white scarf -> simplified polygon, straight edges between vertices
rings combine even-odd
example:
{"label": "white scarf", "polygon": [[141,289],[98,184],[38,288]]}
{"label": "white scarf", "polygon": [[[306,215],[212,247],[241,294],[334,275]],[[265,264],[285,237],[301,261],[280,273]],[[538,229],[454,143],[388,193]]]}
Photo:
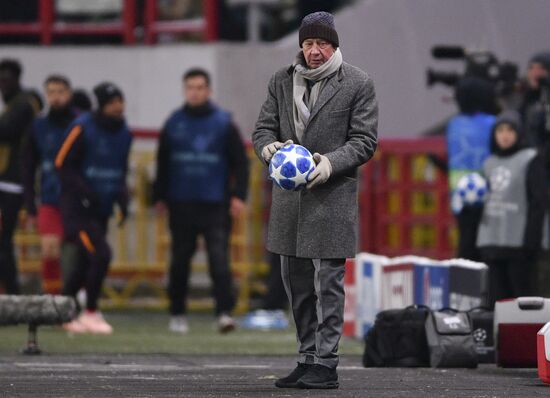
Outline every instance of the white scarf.
{"label": "white scarf", "polygon": [[[311,69],[304,65],[305,61],[302,52],[299,53],[294,63],[293,84],[293,118],[295,127],[296,135],[300,142],[302,139],[303,133],[307,125],[311,112],[328,77],[334,73],[341,67],[343,60],[342,55],[338,47],[329,60],[316,69]],[[306,80],[314,81],[315,82],[308,96],[307,88],[308,84]]]}

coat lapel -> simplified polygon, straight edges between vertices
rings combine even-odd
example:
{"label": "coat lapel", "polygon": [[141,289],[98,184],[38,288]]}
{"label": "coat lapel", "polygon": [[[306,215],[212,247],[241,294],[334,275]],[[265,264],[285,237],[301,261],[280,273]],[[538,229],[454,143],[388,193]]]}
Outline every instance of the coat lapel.
{"label": "coat lapel", "polygon": [[319,97],[316,102],[310,115],[308,122],[308,126],[309,126],[322,107],[340,90],[341,86],[340,80],[338,74],[329,79],[326,85],[322,90]]}

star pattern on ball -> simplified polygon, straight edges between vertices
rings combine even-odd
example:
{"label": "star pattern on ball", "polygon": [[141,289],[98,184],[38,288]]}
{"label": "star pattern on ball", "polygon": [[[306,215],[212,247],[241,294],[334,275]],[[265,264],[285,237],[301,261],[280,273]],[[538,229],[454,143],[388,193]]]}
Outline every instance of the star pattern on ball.
{"label": "star pattern on ball", "polygon": [[305,147],[295,144],[291,144],[280,149],[273,157],[269,165],[270,178],[280,187],[286,190],[299,190],[304,188],[307,184],[309,175],[313,170],[315,166],[311,153]]}

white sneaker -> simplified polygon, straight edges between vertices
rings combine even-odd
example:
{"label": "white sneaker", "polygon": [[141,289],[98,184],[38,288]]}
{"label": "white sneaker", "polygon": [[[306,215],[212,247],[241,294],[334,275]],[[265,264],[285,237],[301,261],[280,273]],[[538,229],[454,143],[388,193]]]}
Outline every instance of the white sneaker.
{"label": "white sneaker", "polygon": [[109,335],[113,333],[113,329],[111,325],[106,322],[101,312],[97,311],[92,312],[88,311],[84,311],[78,319],[81,324],[85,327],[86,331],[94,334],[98,334]]}
{"label": "white sneaker", "polygon": [[227,333],[233,331],[236,327],[236,323],[232,317],[226,314],[221,314],[218,318],[218,324],[219,332],[222,333]]}
{"label": "white sneaker", "polygon": [[86,333],[87,331],[86,327],[82,324],[78,318],[62,325],[63,329],[70,333]]}
{"label": "white sneaker", "polygon": [[178,315],[180,316],[171,316],[169,324],[169,329],[170,331],[182,334],[187,334],[189,331],[189,327],[188,322],[186,317],[182,315]]}

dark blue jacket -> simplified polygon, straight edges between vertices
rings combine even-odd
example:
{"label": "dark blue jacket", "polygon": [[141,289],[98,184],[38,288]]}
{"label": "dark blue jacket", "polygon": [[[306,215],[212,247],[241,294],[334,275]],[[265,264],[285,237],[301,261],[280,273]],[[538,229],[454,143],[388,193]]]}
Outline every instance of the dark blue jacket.
{"label": "dark blue jacket", "polygon": [[65,111],[57,114],[50,114],[39,117],[34,120],[28,139],[28,146],[26,151],[23,180],[24,180],[25,204],[27,211],[31,214],[36,214],[35,196],[35,177],[37,169],[40,171],[40,183],[39,187],[40,199],[40,203],[55,206],[59,206],[60,189],[61,191],[59,177],[54,164],[55,158],[65,137],[65,132],[75,115],[69,108]]}
{"label": "dark blue jacket", "polygon": [[56,158],[56,166],[60,171],[62,186],[62,194],[90,207],[93,214],[100,218],[108,217],[112,214],[114,202],[118,202],[125,210],[127,199],[126,177],[128,165],[128,160],[132,137],[126,123],[122,121],[115,123],[97,114],[86,113],[74,121],[67,131],[65,140]]}
{"label": "dark blue jacket", "polygon": [[[157,179],[155,183],[155,200],[162,200],[168,202],[196,202],[218,204],[226,203],[229,196],[235,196],[245,200],[248,181],[248,162],[242,141],[231,121],[230,115],[213,104],[209,103],[199,108],[184,107],[177,110],[171,115],[165,124],[160,137],[159,151],[157,157]],[[230,187],[231,176],[236,179],[234,187]]]}

